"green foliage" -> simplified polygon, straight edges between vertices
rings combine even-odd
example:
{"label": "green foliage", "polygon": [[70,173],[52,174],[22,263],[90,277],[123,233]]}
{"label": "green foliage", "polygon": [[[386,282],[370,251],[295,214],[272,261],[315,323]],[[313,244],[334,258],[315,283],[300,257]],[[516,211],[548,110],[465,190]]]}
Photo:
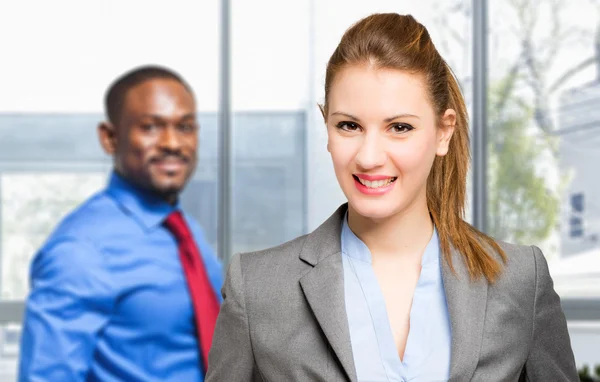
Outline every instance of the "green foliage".
{"label": "green foliage", "polygon": [[525,101],[514,95],[513,88],[516,74],[512,74],[502,81],[491,86],[489,90],[489,106],[488,154],[489,198],[488,221],[489,233],[498,239],[522,243],[534,243],[546,238],[556,224],[559,210],[559,197],[548,189],[546,178],[539,171],[540,158],[551,143],[531,135],[532,110]]}
{"label": "green foliage", "polygon": [[599,382],[600,380],[600,365],[596,365],[594,368],[594,375],[591,375],[589,366],[586,364],[584,364],[581,369],[578,370],[579,378],[581,382]]}

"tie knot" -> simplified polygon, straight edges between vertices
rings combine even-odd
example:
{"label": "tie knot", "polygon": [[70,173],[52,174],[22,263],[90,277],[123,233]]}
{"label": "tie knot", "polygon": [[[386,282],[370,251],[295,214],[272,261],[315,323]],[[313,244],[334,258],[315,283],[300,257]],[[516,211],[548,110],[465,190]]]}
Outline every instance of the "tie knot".
{"label": "tie knot", "polygon": [[167,229],[173,234],[178,242],[181,242],[191,238],[191,233],[180,211],[174,211],[165,219],[164,224]]}

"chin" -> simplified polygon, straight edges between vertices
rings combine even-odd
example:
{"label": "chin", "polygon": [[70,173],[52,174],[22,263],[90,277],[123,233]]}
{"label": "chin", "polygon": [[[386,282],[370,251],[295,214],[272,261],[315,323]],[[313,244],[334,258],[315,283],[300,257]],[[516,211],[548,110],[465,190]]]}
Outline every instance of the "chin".
{"label": "chin", "polygon": [[178,181],[174,181],[156,181],[152,182],[152,184],[154,191],[161,195],[167,196],[178,195],[182,191],[184,186],[184,182]]}
{"label": "chin", "polygon": [[157,188],[157,192],[158,190],[161,194],[168,195],[176,195],[182,192],[183,188],[183,186],[178,184],[172,184],[170,185],[165,185],[158,187]]}
{"label": "chin", "polygon": [[363,217],[368,219],[379,220],[388,218],[393,215],[396,208],[389,203],[389,201],[379,200],[349,200],[349,206],[359,215]]}

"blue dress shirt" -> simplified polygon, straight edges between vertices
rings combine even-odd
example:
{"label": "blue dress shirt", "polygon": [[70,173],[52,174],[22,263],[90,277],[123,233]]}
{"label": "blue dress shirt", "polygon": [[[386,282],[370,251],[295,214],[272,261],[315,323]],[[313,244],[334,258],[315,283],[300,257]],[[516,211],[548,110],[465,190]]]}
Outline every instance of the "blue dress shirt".
{"label": "blue dress shirt", "polygon": [[439,242],[436,229],[426,248],[422,260],[422,267],[414,295],[410,315],[410,328],[403,359],[400,360],[391,329],[384,298],[372,267],[371,254],[368,248],[350,229],[345,217],[341,237],[345,292],[345,301],[355,365],[359,381],[377,382],[381,381],[406,382],[445,381],[449,380],[451,341],[451,329],[444,289],[441,275]]}
{"label": "blue dress shirt", "polygon": [[[63,220],[34,258],[31,267],[31,292],[27,300],[20,354],[19,382],[48,381],[178,381],[203,381],[203,368],[195,329],[193,309],[175,239],[161,223],[171,212],[178,208],[132,186],[117,174],[113,174],[107,188],[91,198]],[[199,247],[210,281],[219,300],[221,296],[218,292],[222,284],[222,269],[197,223],[185,215],[187,222]]]}

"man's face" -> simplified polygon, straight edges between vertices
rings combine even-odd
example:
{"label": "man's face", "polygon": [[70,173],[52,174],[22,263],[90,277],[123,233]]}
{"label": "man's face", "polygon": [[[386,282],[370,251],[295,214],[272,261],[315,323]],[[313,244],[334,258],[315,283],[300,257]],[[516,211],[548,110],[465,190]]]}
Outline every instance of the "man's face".
{"label": "man's face", "polygon": [[129,89],[125,97],[118,120],[113,122],[116,125],[104,124],[100,126],[100,137],[105,150],[114,157],[116,171],[135,185],[163,196],[168,202],[174,202],[194,170],[197,162],[198,130],[196,119],[194,98],[182,84],[172,79],[150,79]]}

